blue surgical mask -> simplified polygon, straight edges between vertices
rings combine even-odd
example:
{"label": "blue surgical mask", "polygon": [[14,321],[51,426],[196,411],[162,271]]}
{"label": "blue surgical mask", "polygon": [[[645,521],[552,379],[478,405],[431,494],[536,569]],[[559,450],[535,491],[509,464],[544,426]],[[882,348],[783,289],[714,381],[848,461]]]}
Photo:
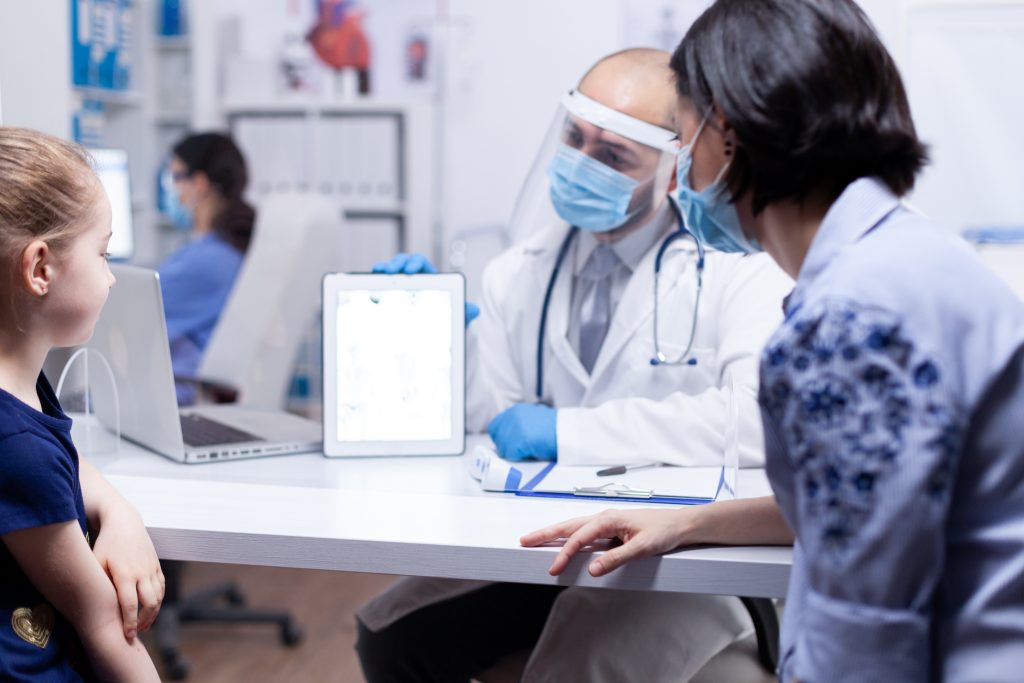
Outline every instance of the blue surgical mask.
{"label": "blue surgical mask", "polygon": [[613,169],[568,145],[561,143],[546,172],[550,182],[550,198],[555,209],[561,218],[571,225],[593,232],[607,232],[623,225],[638,213],[639,209],[630,213],[628,209],[639,181]]}
{"label": "blue surgical mask", "polygon": [[193,226],[193,213],[191,209],[183,204],[175,187],[169,170],[165,170],[161,175],[160,189],[161,193],[160,210],[173,226],[184,231],[190,230]]}
{"label": "blue surgical mask", "polygon": [[756,240],[747,238],[744,233],[734,204],[730,202],[722,180],[728,167],[728,162],[711,185],[699,192],[693,189],[689,178],[693,161],[692,150],[708,119],[704,118],[690,143],[681,148],[677,157],[676,172],[677,185],[676,197],[688,230],[705,245],[722,252],[733,253],[757,253],[763,250]]}

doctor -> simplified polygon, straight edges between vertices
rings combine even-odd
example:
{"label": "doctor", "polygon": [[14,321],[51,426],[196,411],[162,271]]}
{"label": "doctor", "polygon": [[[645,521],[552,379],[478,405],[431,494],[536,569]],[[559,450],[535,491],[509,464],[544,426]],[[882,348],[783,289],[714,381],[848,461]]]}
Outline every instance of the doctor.
{"label": "doctor", "polygon": [[[480,319],[469,328],[477,362],[469,383],[468,426],[488,429],[501,455],[510,459],[556,459],[563,463],[629,463],[653,460],[681,464],[721,464],[728,407],[733,400],[741,417],[741,465],[762,464],[756,396],[756,357],[771,330],[781,322],[781,300],[793,283],[764,256],[746,257],[700,249],[689,235],[679,232],[677,215],[667,200],[675,169],[674,95],[667,52],[631,49],[603,59],[568,93],[524,190],[513,224],[518,244],[487,266]],[[359,611],[359,655],[368,681],[468,680],[512,652],[532,650],[522,680],[686,680],[720,650],[752,629],[738,599],[415,578],[404,579]],[[422,257],[400,255],[376,269],[388,272],[416,272],[433,269]]]}

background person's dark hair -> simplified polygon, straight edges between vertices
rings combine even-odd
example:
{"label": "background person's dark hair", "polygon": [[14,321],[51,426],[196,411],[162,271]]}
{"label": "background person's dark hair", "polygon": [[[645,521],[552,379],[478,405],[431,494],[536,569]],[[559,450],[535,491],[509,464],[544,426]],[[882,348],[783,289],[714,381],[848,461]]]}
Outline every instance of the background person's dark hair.
{"label": "background person's dark hair", "polygon": [[927,149],[917,137],[902,81],[894,62],[860,8],[851,0],[718,0],[694,23],[670,59],[680,95],[691,99],[701,117],[716,104],[740,141],[724,181],[733,201],[750,191],[755,214],[773,202],[804,199],[813,193],[824,192],[832,200],[851,182],[862,177],[879,177],[899,197],[912,190],[916,176],[927,162]]}
{"label": "background person's dark hair", "polygon": [[225,208],[214,218],[214,231],[224,239],[242,252],[246,251],[251,240],[255,218],[255,210],[241,197],[248,183],[248,174],[244,157],[231,138],[222,134],[213,132],[188,135],[173,146],[172,152],[184,163],[190,174],[200,171],[206,175],[215,191],[226,201]]}

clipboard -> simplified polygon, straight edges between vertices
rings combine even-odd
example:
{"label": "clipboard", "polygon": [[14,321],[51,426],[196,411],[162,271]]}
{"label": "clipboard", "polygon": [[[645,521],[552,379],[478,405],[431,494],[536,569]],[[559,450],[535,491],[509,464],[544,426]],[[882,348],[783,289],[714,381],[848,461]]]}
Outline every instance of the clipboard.
{"label": "clipboard", "polygon": [[607,477],[597,477],[596,473],[602,466],[561,466],[552,461],[524,485],[515,489],[514,494],[521,496],[589,499],[681,505],[698,505],[713,502],[717,497],[725,481],[725,467],[683,467],[665,466],[651,470],[630,471],[623,475],[615,475],[610,482]]}

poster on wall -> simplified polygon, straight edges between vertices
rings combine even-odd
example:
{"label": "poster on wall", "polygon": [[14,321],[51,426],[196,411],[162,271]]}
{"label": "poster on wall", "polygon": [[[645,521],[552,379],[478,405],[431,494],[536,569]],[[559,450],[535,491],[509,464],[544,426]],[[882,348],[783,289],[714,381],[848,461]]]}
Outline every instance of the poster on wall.
{"label": "poster on wall", "polygon": [[252,99],[291,96],[313,99],[338,100],[366,97],[397,100],[430,98],[435,94],[437,54],[436,45],[436,3],[432,0],[390,0],[384,3],[365,0],[272,0],[262,12],[250,12],[246,0],[219,0],[221,25],[234,25],[239,38],[236,52],[225,55],[225,93],[229,98]]}

